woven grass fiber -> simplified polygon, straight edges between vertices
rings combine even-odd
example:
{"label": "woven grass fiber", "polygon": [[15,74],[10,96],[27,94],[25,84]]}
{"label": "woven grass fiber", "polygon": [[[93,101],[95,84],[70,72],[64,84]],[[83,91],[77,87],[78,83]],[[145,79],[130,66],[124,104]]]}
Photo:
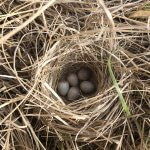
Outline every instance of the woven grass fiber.
{"label": "woven grass fiber", "polygon": [[[0,2],[0,145],[2,150],[150,150],[150,46],[150,2],[143,0],[11,0],[4,0]],[[58,82],[63,79],[65,74],[72,71],[76,71],[83,67],[88,67],[94,74],[93,79],[95,82],[96,90],[91,96],[84,96],[79,99],[74,101],[70,101],[60,96],[57,90]]]}

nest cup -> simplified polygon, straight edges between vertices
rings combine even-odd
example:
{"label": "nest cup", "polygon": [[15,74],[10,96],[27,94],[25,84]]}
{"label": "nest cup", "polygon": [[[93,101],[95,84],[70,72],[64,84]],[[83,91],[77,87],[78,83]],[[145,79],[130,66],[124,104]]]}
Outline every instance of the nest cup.
{"label": "nest cup", "polygon": [[[62,54],[56,59],[48,63],[41,69],[40,76],[35,76],[40,79],[40,83],[38,87],[40,92],[46,96],[40,96],[40,105],[49,115],[49,117],[41,117],[45,125],[46,123],[55,134],[56,129],[57,130],[56,134],[60,133],[63,137],[63,138],[70,134],[75,136],[81,129],[85,124],[88,126],[80,136],[82,138],[88,137],[88,142],[97,136],[95,132],[98,128],[105,129],[104,125],[101,119],[104,119],[105,123],[105,116],[107,116],[107,119],[112,119],[112,115],[107,115],[110,113],[109,111],[112,106],[114,102],[112,102],[112,97],[107,98],[106,96],[108,93],[111,85],[111,81],[108,75],[107,70],[107,63],[103,60],[101,60],[101,57],[96,54],[88,53],[87,52],[83,53],[76,51],[76,53],[70,52],[64,55]],[[61,98],[57,92],[57,86],[59,81],[69,72],[75,72],[82,67],[86,67],[90,69],[93,73],[94,81],[96,85],[96,91],[92,95],[83,97],[83,98],[74,101],[70,103],[65,98]],[[91,125],[87,123],[89,119],[94,120]],[[113,122],[109,121],[106,126],[106,130],[108,130],[108,126]],[[45,87],[43,83],[47,83],[50,88]],[[54,117],[56,114],[57,118]],[[89,137],[89,132],[91,134]],[[45,59],[49,60],[50,58]],[[38,101],[35,102],[38,103]],[[93,130],[90,129],[93,128]]]}
{"label": "nest cup", "polygon": [[[97,61],[99,59],[98,57],[96,61],[92,55],[91,57],[90,55],[85,53],[86,54],[82,54],[82,56],[79,54],[74,54],[76,55],[69,54],[64,57],[60,58],[56,61],[55,62],[51,68],[51,64],[49,64],[44,68],[42,72],[43,72],[42,78],[48,83],[55,92],[59,95],[58,90],[57,91],[59,81],[64,80],[66,80],[66,76],[70,73],[76,73],[82,68],[86,68],[90,71],[91,75],[91,80],[95,87],[93,92],[90,94],[84,94],[84,97],[80,98],[79,100],[75,100],[74,103],[78,102],[78,104],[81,99],[83,100],[87,100],[90,98],[94,97],[98,94],[102,93],[105,90],[107,82],[105,81],[107,80],[106,78],[108,77],[105,69],[107,68],[105,67],[104,67],[100,61]],[[44,89],[46,88],[41,88],[42,92],[48,96],[53,96],[50,92],[46,92],[48,91]],[[67,98],[65,97],[60,96],[66,104],[67,102],[68,104]]]}

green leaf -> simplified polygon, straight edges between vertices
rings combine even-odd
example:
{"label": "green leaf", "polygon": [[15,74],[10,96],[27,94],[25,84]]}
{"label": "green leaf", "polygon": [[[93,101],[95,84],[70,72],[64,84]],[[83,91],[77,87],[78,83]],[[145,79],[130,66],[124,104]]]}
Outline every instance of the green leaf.
{"label": "green leaf", "polygon": [[150,10],[150,3],[147,3],[146,5],[145,3],[144,10]]}
{"label": "green leaf", "polygon": [[126,113],[128,117],[132,115],[131,114],[128,107],[122,94],[117,82],[112,70],[111,63],[111,57],[109,57],[108,62],[108,67],[111,78],[113,82],[114,86],[115,87],[119,97],[121,103],[123,108]]}
{"label": "green leaf", "polygon": [[64,143],[62,141],[61,146],[61,150],[64,150]]}

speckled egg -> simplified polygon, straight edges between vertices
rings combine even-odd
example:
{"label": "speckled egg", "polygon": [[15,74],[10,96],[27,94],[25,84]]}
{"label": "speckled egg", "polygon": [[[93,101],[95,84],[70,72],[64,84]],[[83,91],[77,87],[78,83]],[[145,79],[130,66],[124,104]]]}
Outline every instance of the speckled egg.
{"label": "speckled egg", "polygon": [[69,91],[67,96],[69,101],[70,100],[73,101],[71,100],[75,100],[79,99],[80,95],[80,89],[77,87],[71,87],[69,90]]}
{"label": "speckled egg", "polygon": [[78,78],[76,74],[77,73],[70,73],[67,77],[68,83],[69,81],[70,86],[77,86],[79,81],[78,82]]}
{"label": "speckled egg", "polygon": [[78,73],[78,78],[83,81],[88,80],[90,77],[90,73],[89,69],[85,68],[81,68]]}
{"label": "speckled egg", "polygon": [[62,96],[68,95],[67,94],[69,90],[69,85],[68,81],[60,81],[58,84],[58,93]]}
{"label": "speckled egg", "polygon": [[94,84],[92,82],[88,81],[83,81],[82,83],[81,81],[80,88],[83,93],[89,94],[93,92],[94,90]]}

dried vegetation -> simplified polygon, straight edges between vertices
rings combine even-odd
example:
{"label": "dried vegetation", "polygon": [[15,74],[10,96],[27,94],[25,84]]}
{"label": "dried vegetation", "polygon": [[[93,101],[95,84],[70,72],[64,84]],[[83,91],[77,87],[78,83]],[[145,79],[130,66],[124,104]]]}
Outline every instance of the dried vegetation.
{"label": "dried vegetation", "polygon": [[[150,34],[150,18],[148,14],[150,11],[149,5],[146,1],[140,0],[101,0],[33,0],[4,0],[0,2],[0,145],[3,150],[10,149],[15,150],[45,150],[49,149],[56,150],[114,150],[148,150],[150,147]],[[88,66],[95,72],[98,82],[98,87],[97,92],[93,96],[69,103],[65,101],[57,94],[56,89],[59,78],[66,71],[76,66],[80,67],[80,64]]]}

